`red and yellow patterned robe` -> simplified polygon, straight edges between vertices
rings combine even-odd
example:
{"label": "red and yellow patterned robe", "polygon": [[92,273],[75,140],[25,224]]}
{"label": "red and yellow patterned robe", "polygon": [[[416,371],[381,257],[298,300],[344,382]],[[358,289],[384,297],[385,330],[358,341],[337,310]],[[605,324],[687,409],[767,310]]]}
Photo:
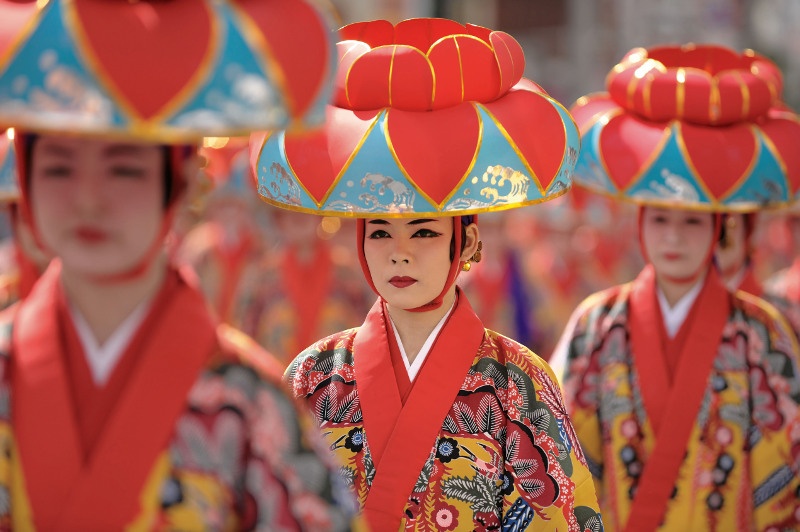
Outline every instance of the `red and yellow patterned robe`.
{"label": "red and yellow patterned robe", "polygon": [[344,331],[319,341],[296,358],[285,373],[297,397],[305,399],[331,448],[340,460],[342,474],[359,499],[366,519],[374,530],[527,530],[598,531],[603,529],[593,485],[556,382],[547,363],[519,344],[484,328],[462,293],[416,378],[404,395],[398,386],[389,346],[390,336],[384,306],[379,299],[361,327]]}
{"label": "red and yellow patterned robe", "polygon": [[216,327],[208,316],[201,296],[172,271],[168,276],[169,298],[160,293],[131,345],[138,345],[134,364],[90,449],[79,421],[83,415],[64,351],[67,323],[57,261],[44,275],[25,302],[4,312],[0,331],[0,523],[0,530],[43,530],[347,530],[355,505],[336,474],[311,420],[282,387],[278,366],[246,336],[226,326]]}
{"label": "red and yellow patterned robe", "polygon": [[[674,485],[665,486],[669,497],[661,530],[723,531],[746,530],[772,531],[797,530],[800,522],[800,431],[797,345],[788,326],[771,305],[742,292],[729,294],[720,283],[716,290],[721,301],[708,312],[696,314],[698,330],[718,334],[709,324],[719,319],[721,334],[712,338],[708,369],[704,374],[700,360],[706,353],[689,352],[694,356],[681,356],[672,386],[654,386],[665,365],[656,347],[661,337],[646,331],[642,353],[633,349],[633,332],[631,303],[637,293],[648,293],[656,307],[653,276],[649,266],[635,281],[590,296],[576,310],[552,360],[555,371],[563,374],[564,397],[596,483],[601,508],[609,530],[622,530],[637,501],[631,502],[648,471],[648,464],[658,442],[675,442],[678,474]],[[680,406],[691,379],[699,380],[696,416]],[[688,439],[680,442],[674,432],[680,423],[686,423]],[[658,428],[651,404],[658,407],[664,422]],[[719,281],[712,271],[705,282]]]}

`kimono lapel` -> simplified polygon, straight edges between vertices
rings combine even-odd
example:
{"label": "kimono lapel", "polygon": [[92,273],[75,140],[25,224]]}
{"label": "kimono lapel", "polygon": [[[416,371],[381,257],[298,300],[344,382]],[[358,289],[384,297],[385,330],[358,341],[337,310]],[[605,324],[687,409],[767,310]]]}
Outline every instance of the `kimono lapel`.
{"label": "kimono lapel", "polygon": [[635,370],[639,378],[639,385],[647,415],[654,432],[658,432],[667,402],[670,386],[668,370],[663,344],[661,340],[662,319],[656,293],[655,273],[652,265],[648,264],[633,282],[629,303],[630,340]]}
{"label": "kimono lapel", "polygon": [[389,350],[389,331],[386,325],[386,318],[382,300],[378,299],[369,312],[363,324],[356,332],[353,343],[354,369],[363,416],[364,428],[373,462],[376,468],[381,462],[383,451],[387,444],[401,411],[402,405]]}
{"label": "kimono lapel", "polygon": [[188,394],[199,374],[218,347],[215,325],[209,316],[202,296],[180,279],[178,286],[161,308],[153,309],[161,314],[154,324],[130,378],[98,441],[96,450],[79,482],[74,487],[71,501],[60,521],[65,528],[94,529],[121,529],[138,514],[141,490],[160,453],[164,451],[174,429],[175,421],[185,407]]}
{"label": "kimono lapel", "polygon": [[[480,348],[485,332],[483,325],[472,309],[465,296],[459,292],[456,306],[433,345],[406,401],[398,418],[394,419],[391,435],[383,451],[380,464],[376,464],[376,475],[365,502],[364,515],[372,530],[398,530],[403,518],[403,510],[426,461],[429,457],[445,418],[453,403]],[[362,398],[362,407],[368,402]],[[365,411],[365,424],[368,416]]]}
{"label": "kimono lapel", "polygon": [[82,452],[67,370],[62,352],[62,334],[57,313],[59,284],[61,267],[59,260],[54,260],[29,295],[21,304],[15,320],[12,335],[12,419],[27,493],[37,530],[52,530],[64,505],[82,471]]}
{"label": "kimono lapel", "polygon": [[683,461],[688,440],[696,421],[701,402],[708,385],[709,376],[721,342],[724,327],[730,315],[730,296],[713,267],[708,274],[703,288],[696,302],[696,317],[690,325],[689,334],[681,354],[674,383],[668,397],[669,408],[662,413],[661,426],[656,432],[656,441],[652,452],[647,458],[631,509],[625,531],[655,530],[661,523],[680,468]]}
{"label": "kimono lapel", "polygon": [[138,514],[142,488],[158,457],[169,440],[177,418],[183,408],[190,388],[217,347],[215,327],[208,316],[203,297],[180,280],[177,287],[160,307],[151,311],[160,313],[139,356],[137,364],[98,440],[96,448],[87,462],[81,460],[73,406],[63,365],[60,337],[55,330],[42,328],[43,318],[31,317],[35,311],[55,321],[54,294],[58,287],[58,271],[48,272],[42,287],[54,295],[38,301],[39,283],[31,296],[32,305],[22,310],[15,328],[14,356],[19,359],[15,368],[14,423],[19,435],[23,469],[34,518],[38,529],[121,529]]}

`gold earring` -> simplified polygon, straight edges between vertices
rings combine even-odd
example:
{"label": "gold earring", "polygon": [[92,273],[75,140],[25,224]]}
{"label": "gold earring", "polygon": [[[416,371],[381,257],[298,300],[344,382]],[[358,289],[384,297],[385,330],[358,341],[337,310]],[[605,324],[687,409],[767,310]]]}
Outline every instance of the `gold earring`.
{"label": "gold earring", "polygon": [[462,269],[465,273],[466,272],[470,271],[471,267],[471,265],[470,260],[468,260],[462,265]]}
{"label": "gold earring", "polygon": [[482,241],[479,241],[475,252],[471,258],[470,260],[471,260],[477,263],[481,261],[482,257]]}

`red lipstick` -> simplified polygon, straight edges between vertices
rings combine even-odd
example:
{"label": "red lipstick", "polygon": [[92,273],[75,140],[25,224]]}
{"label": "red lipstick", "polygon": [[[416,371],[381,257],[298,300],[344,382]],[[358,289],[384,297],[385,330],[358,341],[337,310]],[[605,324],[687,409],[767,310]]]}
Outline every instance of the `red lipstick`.
{"label": "red lipstick", "polygon": [[393,276],[389,281],[389,283],[396,287],[400,288],[404,288],[409,286],[417,282],[417,280],[413,278],[405,276]]}
{"label": "red lipstick", "polygon": [[108,239],[108,233],[96,228],[86,226],[82,226],[75,229],[74,233],[78,240],[90,244],[97,244],[103,242]]}

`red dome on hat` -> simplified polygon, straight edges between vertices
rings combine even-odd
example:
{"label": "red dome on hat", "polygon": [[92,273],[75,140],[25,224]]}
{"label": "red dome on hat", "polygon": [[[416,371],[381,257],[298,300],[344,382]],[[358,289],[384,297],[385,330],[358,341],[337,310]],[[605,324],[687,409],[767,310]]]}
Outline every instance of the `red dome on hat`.
{"label": "red dome on hat", "polygon": [[755,120],[764,115],[779,102],[782,89],[782,75],[774,63],[748,49],[740,54],[728,48],[710,45],[659,46],[651,49],[635,48],[608,74],[606,83],[610,97],[621,107],[648,120],[659,121],[678,119],[701,125],[722,125]]}

